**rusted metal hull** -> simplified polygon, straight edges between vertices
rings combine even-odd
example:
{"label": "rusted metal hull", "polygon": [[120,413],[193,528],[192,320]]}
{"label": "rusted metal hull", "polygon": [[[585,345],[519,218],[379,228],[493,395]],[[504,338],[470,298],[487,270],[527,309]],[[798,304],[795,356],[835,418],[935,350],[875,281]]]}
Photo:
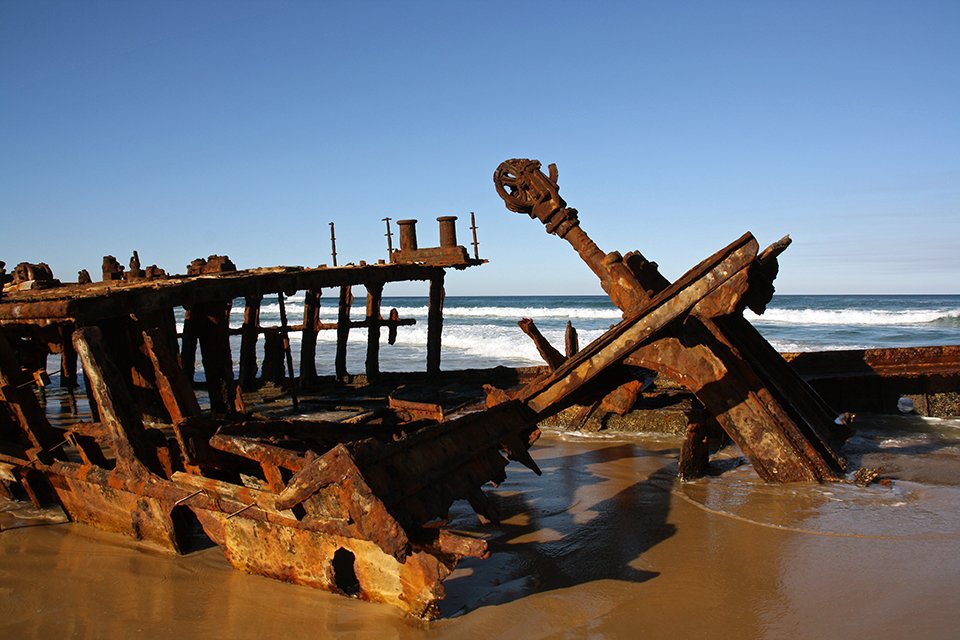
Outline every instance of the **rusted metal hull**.
{"label": "rusted metal hull", "polygon": [[[486,518],[497,519],[480,487],[503,480],[509,456],[535,467],[526,452],[538,433],[523,405],[506,405],[492,412],[489,420],[446,416],[441,407],[397,400],[396,409],[371,412],[348,425],[326,422],[257,420],[245,414],[233,372],[228,319],[233,298],[247,301],[240,356],[241,384],[253,386],[257,370],[256,339],[267,335],[263,376],[293,379],[288,332],[303,331],[304,354],[310,361],[318,330],[338,331],[337,372],[346,379],[345,350],[350,328],[365,328],[369,335],[365,375],[377,377],[380,328],[387,327],[394,341],[397,327],[412,324],[394,312],[381,318],[380,297],[385,281],[426,280],[430,283],[427,373],[439,371],[444,267],[464,268],[484,263],[456,245],[452,217],[441,219],[442,248],[394,252],[392,263],[315,269],[283,268],[238,272],[225,256],[194,261],[187,276],[148,280],[136,256],[127,275],[111,256],[104,259],[104,282],[45,288],[21,286],[0,303],[0,485],[6,492],[20,484],[34,502],[58,501],[72,520],[125,535],[175,553],[190,552],[194,530],[203,530],[237,568],[289,582],[394,605],[418,617],[432,618],[444,593],[442,583],[463,556],[487,557],[487,543],[443,528],[451,503],[465,498]],[[4,333],[15,335],[19,349],[34,344],[81,360],[91,408],[90,420],[63,429],[52,429],[29,387],[30,383]],[[203,417],[191,384],[196,347],[200,348],[213,415]],[[306,288],[309,300],[302,325],[288,325],[282,306],[284,293]],[[320,290],[331,287],[340,289],[340,319],[329,327],[318,322]],[[260,328],[258,311],[264,292],[276,292],[281,309],[281,328]],[[362,322],[350,322],[351,287],[362,284],[367,290],[367,314]],[[172,307],[186,308],[183,337],[178,344]],[[300,382],[317,378],[307,365]]]}
{"label": "rusted metal hull", "polygon": [[848,350],[810,353],[788,353],[783,356],[791,365],[830,405],[843,412],[899,413],[898,402],[903,396],[912,400],[916,414],[925,416],[940,417],[960,415],[960,345],[885,349]]}
{"label": "rusted metal hull", "polygon": [[[4,485],[23,484],[37,504],[52,496],[73,520],[119,533],[180,554],[190,550],[190,523],[196,521],[237,568],[294,583],[397,606],[414,615],[427,618],[437,615],[436,603],[444,594],[442,583],[463,556],[486,557],[486,543],[442,528],[452,502],[464,498],[489,521],[498,518],[480,488],[488,482],[502,482],[509,457],[535,468],[526,450],[538,435],[531,412],[518,401],[487,412],[450,418],[435,406],[433,419],[422,419],[424,405],[402,401],[385,425],[382,413],[371,427],[320,422],[250,420],[241,415],[216,419],[202,417],[183,370],[174,365],[164,334],[145,328],[138,343],[144,360],[135,367],[117,367],[110,349],[124,345],[93,326],[75,329],[71,343],[81,361],[98,422],[80,423],[64,431],[50,427],[5,339],[0,342],[4,412],[14,418],[0,433],[0,461]],[[173,437],[145,424],[130,393],[133,388],[172,420]],[[136,320],[122,334],[142,324]]]}

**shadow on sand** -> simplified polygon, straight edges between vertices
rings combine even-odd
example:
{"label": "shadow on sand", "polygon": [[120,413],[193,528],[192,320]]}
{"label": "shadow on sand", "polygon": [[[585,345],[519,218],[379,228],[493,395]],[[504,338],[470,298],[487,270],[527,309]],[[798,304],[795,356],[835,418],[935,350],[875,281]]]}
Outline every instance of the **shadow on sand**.
{"label": "shadow on sand", "polygon": [[669,489],[676,476],[676,464],[663,464],[678,453],[676,449],[648,452],[631,443],[619,443],[575,453],[537,461],[544,473],[539,477],[530,472],[512,469],[509,479],[491,494],[501,517],[501,525],[486,524],[478,530],[487,535],[492,557],[485,560],[465,559],[456,573],[445,582],[448,597],[440,603],[443,617],[457,616],[485,606],[514,601],[532,594],[567,588],[599,580],[617,580],[639,583],[655,578],[659,573],[633,567],[645,551],[674,534],[675,526],[667,523],[671,497]]}

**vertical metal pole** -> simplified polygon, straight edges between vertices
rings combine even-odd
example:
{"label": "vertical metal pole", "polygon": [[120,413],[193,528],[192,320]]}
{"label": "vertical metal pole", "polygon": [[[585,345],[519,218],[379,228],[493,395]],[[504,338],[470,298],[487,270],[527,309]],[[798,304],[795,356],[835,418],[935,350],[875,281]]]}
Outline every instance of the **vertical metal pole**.
{"label": "vertical metal pole", "polygon": [[285,353],[288,375],[290,379],[290,386],[292,399],[292,403],[294,411],[299,411],[297,392],[296,394],[296,380],[293,368],[292,355],[290,346],[288,325],[286,316],[283,292],[278,292],[278,296],[281,325],[281,333],[283,346]]}
{"label": "vertical metal pole", "polygon": [[444,278],[444,271],[439,268],[439,273],[430,279],[429,294],[427,339],[427,373],[436,374],[440,372],[442,323],[443,319],[442,310],[444,294],[443,288]]}
{"label": "vertical metal pole", "polygon": [[382,319],[381,314],[381,303],[384,284],[382,282],[365,284],[367,291],[366,314],[366,320],[368,328],[368,340],[367,355],[365,363],[365,369],[368,380],[374,380],[379,375],[379,343]]}
{"label": "vertical metal pole", "polygon": [[477,227],[476,225],[474,212],[470,212],[471,220],[471,226],[470,228],[472,232],[473,238],[472,247],[473,245],[475,259],[479,259],[478,252]]}
{"label": "vertical metal pole", "polygon": [[335,359],[335,367],[336,377],[340,380],[345,379],[347,375],[346,360],[347,345],[349,337],[350,325],[350,309],[353,298],[350,285],[345,285],[340,288],[337,328],[337,343]]}
{"label": "vertical metal pole", "polygon": [[393,251],[392,244],[392,235],[390,225],[391,217],[386,217],[382,220],[386,222],[386,235],[388,243],[388,261],[392,261],[392,255]]}
{"label": "vertical metal pole", "polygon": [[333,266],[336,267],[337,265],[337,258],[336,243],[334,223],[331,222],[329,223],[331,234],[332,256]]}

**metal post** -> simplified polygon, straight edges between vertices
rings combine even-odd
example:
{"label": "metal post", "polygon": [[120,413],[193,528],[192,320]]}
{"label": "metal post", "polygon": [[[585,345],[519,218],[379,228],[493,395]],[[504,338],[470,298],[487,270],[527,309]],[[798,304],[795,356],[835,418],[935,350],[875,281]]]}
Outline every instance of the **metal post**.
{"label": "metal post", "polygon": [[478,252],[477,227],[476,225],[474,212],[470,212],[471,220],[471,226],[470,228],[472,232],[473,238],[472,247],[473,245],[475,259],[479,259]]}
{"label": "metal post", "polygon": [[391,217],[386,217],[382,220],[386,222],[386,235],[388,243],[388,260],[391,260],[393,251],[392,244],[392,235],[390,225]]}
{"label": "metal post", "polygon": [[334,223],[330,222],[329,224],[331,233],[332,257],[333,266],[336,267],[337,265],[337,258],[336,243]]}

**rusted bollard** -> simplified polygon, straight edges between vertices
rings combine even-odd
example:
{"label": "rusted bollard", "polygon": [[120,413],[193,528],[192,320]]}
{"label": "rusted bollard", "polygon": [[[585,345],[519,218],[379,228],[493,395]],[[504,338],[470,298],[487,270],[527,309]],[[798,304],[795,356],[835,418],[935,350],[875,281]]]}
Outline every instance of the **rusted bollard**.
{"label": "rusted bollard", "polygon": [[410,220],[398,220],[397,223],[400,228],[400,251],[414,251],[418,249],[416,230],[416,226],[417,220],[412,219]]}
{"label": "rusted bollard", "polygon": [[457,246],[456,230],[455,221],[457,220],[457,216],[445,216],[436,218],[438,219],[440,231],[440,247],[450,247]]}

